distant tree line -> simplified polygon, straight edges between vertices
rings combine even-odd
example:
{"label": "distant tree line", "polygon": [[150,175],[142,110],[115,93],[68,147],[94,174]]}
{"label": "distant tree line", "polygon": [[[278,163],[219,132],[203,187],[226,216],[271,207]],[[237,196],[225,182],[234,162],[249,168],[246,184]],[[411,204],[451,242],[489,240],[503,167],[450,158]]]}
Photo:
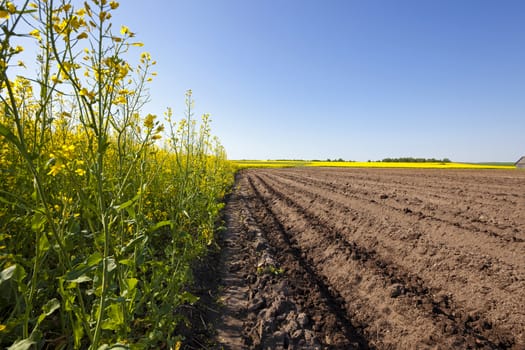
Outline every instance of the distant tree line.
{"label": "distant tree line", "polygon": [[450,159],[446,158],[441,159],[429,158],[422,158],[406,157],[402,157],[400,158],[386,158],[381,160],[381,162],[398,162],[419,163],[425,163],[429,162],[436,163],[450,163],[451,161]]}
{"label": "distant tree line", "polygon": [[[332,159],[328,158],[324,161],[329,162],[344,162],[346,161],[342,158]],[[321,161],[319,160],[312,160],[315,161]]]}
{"label": "distant tree line", "polygon": [[346,160],[342,158],[336,158],[332,159],[328,158],[324,160],[318,159],[312,159],[308,161],[315,162],[356,162],[353,160]]}

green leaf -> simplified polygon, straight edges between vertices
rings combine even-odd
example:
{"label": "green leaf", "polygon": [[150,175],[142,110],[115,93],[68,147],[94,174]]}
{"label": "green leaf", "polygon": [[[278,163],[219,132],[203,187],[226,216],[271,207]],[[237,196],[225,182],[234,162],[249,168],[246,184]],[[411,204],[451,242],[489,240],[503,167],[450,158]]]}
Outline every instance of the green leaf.
{"label": "green leaf", "polygon": [[126,278],[127,285],[130,292],[134,290],[136,287],[139,281],[138,279],[134,278],[128,278],[127,280]]}
{"label": "green leaf", "polygon": [[2,196],[0,196],[0,203],[3,203],[9,205],[16,204],[13,202],[9,201]]}
{"label": "green leaf", "polygon": [[54,298],[50,300],[42,307],[42,309],[47,317],[48,316],[51,315],[54,311],[60,308],[60,303],[57,298]]}
{"label": "green leaf", "polygon": [[8,281],[12,279],[18,282],[22,281],[25,277],[26,273],[22,266],[18,265],[15,264],[5,269],[0,272],[0,285],[3,283]]}
{"label": "green leaf", "polygon": [[9,350],[29,350],[32,346],[36,344],[36,342],[30,339],[22,339],[24,340],[19,340],[12,344],[8,349]]}
{"label": "green leaf", "polygon": [[148,229],[148,232],[152,232],[155,231],[160,228],[166,226],[170,225],[169,226],[173,227],[173,222],[170,220],[164,220],[166,221],[161,221],[152,226]]}
{"label": "green leaf", "polygon": [[38,318],[37,324],[40,324],[46,317],[50,315],[56,310],[60,308],[60,302],[55,298],[54,298],[50,300],[42,307],[43,312]]}
{"label": "green leaf", "polygon": [[112,350],[110,349],[119,350],[129,350],[130,348],[129,346],[121,344],[115,344],[111,346],[110,346],[107,344],[103,344],[97,349],[100,350]]}
{"label": "green leaf", "polygon": [[116,262],[114,258],[108,257],[107,260],[107,271],[110,272],[117,268],[117,266]]}
{"label": "green leaf", "polygon": [[49,250],[50,245],[47,236],[44,234],[40,234],[38,238],[38,248],[41,255],[42,255]]}
{"label": "green leaf", "polygon": [[16,286],[16,282],[13,277],[17,266],[14,265],[7,268],[0,272],[0,310],[4,310],[4,307],[14,303],[16,299],[16,293],[17,289]]}
{"label": "green leaf", "polygon": [[125,290],[122,291],[122,296],[126,297],[127,296],[131,295],[133,297],[134,292],[139,281],[138,279],[134,278],[127,278],[125,281],[125,286],[126,284]]}
{"label": "green leaf", "polygon": [[9,267],[0,272],[0,284],[5,281],[7,281],[11,279],[17,267],[17,265],[13,265]]}
{"label": "green leaf", "polygon": [[121,204],[117,205],[114,206],[114,209],[118,211],[123,210],[129,207],[135,203],[139,197],[139,194],[137,194],[131,199]]}
{"label": "green leaf", "polygon": [[122,248],[121,249],[122,253],[128,252],[129,251],[134,248],[135,245],[140,242],[148,238],[146,237],[148,236],[142,235],[139,236],[133,239]]}
{"label": "green leaf", "polygon": [[103,321],[102,328],[108,330],[118,330],[124,323],[124,316],[122,308],[120,304],[116,303],[109,305],[106,309],[106,313],[108,318]]}
{"label": "green leaf", "polygon": [[72,270],[67,273],[65,277],[65,280],[69,282],[74,282],[85,275],[87,273],[95,269],[95,268],[91,266],[87,266],[84,264],[80,264]]}
{"label": "green leaf", "polygon": [[75,283],[82,283],[92,281],[92,278],[84,274],[84,275],[79,276],[79,277],[72,280],[68,280],[68,282]]}
{"label": "green leaf", "polygon": [[126,208],[126,212],[127,212],[129,217],[133,219],[136,219],[137,215],[136,217],[136,212],[133,206],[128,206],[130,207]]}
{"label": "green leaf", "polygon": [[130,259],[121,259],[120,261],[119,259],[119,264],[129,266],[133,266],[134,261]]}
{"label": "green leaf", "polygon": [[32,217],[31,222],[31,227],[34,232],[38,232],[39,233],[43,231],[47,222],[47,218],[43,212],[39,211],[35,211]]}
{"label": "green leaf", "polygon": [[73,320],[73,331],[75,347],[76,349],[80,348],[81,343],[82,345],[82,340],[84,336],[84,328],[81,321],[77,318]]}
{"label": "green leaf", "polygon": [[181,304],[184,303],[194,304],[195,303],[199,300],[199,297],[192,294],[186,291],[184,291],[179,297]]}
{"label": "green leaf", "polygon": [[[15,206],[21,209],[28,211],[32,210],[28,208],[27,204],[22,198],[18,197],[11,193],[4,191],[0,190],[0,203],[3,203],[10,206]],[[15,200],[14,201],[10,200],[6,197],[3,195],[8,195],[6,196],[11,197]]]}
{"label": "green leaf", "polygon": [[20,148],[20,143],[18,139],[11,131],[11,130],[4,125],[2,124],[0,124],[0,135],[4,136],[7,140],[14,144],[19,150]]}
{"label": "green leaf", "polygon": [[102,260],[102,255],[98,252],[93,253],[86,261],[77,265],[70,271],[65,275],[65,280],[69,282],[74,282],[79,283],[89,281],[92,279],[88,276],[86,274],[96,269],[99,264]]}
{"label": "green leaf", "polygon": [[98,265],[102,260],[102,254],[98,252],[96,252],[89,256],[86,262],[87,265],[92,266]]}

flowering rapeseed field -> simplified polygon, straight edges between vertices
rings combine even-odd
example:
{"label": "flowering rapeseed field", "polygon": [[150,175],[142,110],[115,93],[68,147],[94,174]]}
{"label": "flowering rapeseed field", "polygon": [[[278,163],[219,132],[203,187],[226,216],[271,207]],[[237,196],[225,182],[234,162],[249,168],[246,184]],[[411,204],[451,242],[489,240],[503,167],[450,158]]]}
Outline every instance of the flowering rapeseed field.
{"label": "flowering rapeseed field", "polygon": [[515,166],[509,165],[477,164],[448,162],[364,162],[324,161],[299,161],[295,160],[291,161],[285,160],[276,161],[254,160],[237,160],[232,162],[237,169],[252,168],[273,168],[296,167],[340,167],[363,168],[417,168],[440,169],[515,169]]}
{"label": "flowering rapeseed field", "polygon": [[[182,339],[173,331],[184,319],[178,310],[179,306],[197,299],[185,290],[191,279],[191,265],[213,241],[214,224],[222,206],[220,202],[234,178],[222,146],[211,134],[209,116],[205,115],[197,122],[193,117],[192,91],[186,93],[186,117],[176,122],[169,109],[163,118],[141,112],[147,98],[147,85],[154,77],[155,62],[147,51],[140,54],[137,66],[132,66],[127,59],[134,49],[143,47],[129,27],[113,28],[110,19],[119,6],[117,1],[93,0],[81,2],[41,0],[33,2],[0,0],[0,103],[0,347],[14,349],[46,348],[101,349],[119,344],[119,348],[178,348]],[[24,46],[36,51],[37,73],[18,58]]]}

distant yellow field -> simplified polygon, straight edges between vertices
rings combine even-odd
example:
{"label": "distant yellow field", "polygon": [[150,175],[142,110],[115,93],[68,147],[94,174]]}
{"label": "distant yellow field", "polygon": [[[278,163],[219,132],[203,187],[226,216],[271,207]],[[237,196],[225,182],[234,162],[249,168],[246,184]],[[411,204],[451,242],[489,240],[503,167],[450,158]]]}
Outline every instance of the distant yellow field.
{"label": "distant yellow field", "polygon": [[295,167],[308,166],[313,162],[301,161],[277,161],[255,160],[235,160],[231,162],[237,167],[241,169],[246,168],[276,168]]}
{"label": "distant yellow field", "polygon": [[515,166],[509,165],[478,164],[460,163],[449,162],[451,163],[433,162],[418,163],[412,162],[345,162],[309,161],[289,161],[285,160],[281,161],[249,160],[234,160],[233,162],[237,168],[241,169],[248,168],[274,168],[297,167],[341,167],[364,168],[412,168],[447,169],[515,169]]}

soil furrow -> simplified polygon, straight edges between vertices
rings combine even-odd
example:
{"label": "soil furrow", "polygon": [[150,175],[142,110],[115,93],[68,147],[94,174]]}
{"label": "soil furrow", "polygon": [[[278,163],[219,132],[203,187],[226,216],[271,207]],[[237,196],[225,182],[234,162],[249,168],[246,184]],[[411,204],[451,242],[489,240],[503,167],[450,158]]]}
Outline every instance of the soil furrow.
{"label": "soil furrow", "polygon": [[222,279],[224,286],[220,299],[223,304],[221,320],[217,325],[217,342],[222,347],[228,349],[369,349],[366,341],[341,315],[337,298],[327,293],[326,288],[306,264],[297,258],[300,254],[287,240],[281,228],[245,178],[238,179],[238,187],[228,204],[226,210],[228,230],[223,240],[223,274]]}
{"label": "soil furrow", "polygon": [[[525,197],[518,194],[525,192],[525,187],[522,180],[507,184],[507,189],[512,186],[514,193],[505,192],[504,188],[500,187],[496,190],[490,192],[485,184],[480,186],[470,177],[470,184],[462,187],[443,185],[443,179],[440,172],[434,173],[434,179],[427,176],[412,177],[411,184],[407,184],[407,178],[402,182],[384,174],[385,169],[378,169],[382,176],[371,179],[363,177],[354,171],[349,171],[346,177],[339,176],[339,171],[337,180],[325,174],[321,171],[313,176],[299,173],[301,178],[308,181],[320,181],[343,188],[351,186],[353,191],[361,192],[367,194],[371,192],[378,192],[382,194],[392,194],[392,199],[397,199],[410,200],[409,203],[416,204],[426,203],[438,208],[442,205],[447,206],[451,204],[468,204],[465,206],[475,208],[480,207],[490,212],[498,212],[502,209],[506,209],[503,214],[509,217],[499,217],[506,219],[514,217],[521,217],[519,211],[512,210],[514,206],[525,207]],[[501,225],[505,227],[510,226],[505,223],[497,223],[486,222],[490,224]],[[513,221],[513,228],[516,223],[521,224],[522,220]],[[467,209],[465,214],[476,215]],[[439,187],[433,186],[434,183],[438,183]],[[476,194],[467,197],[466,194]],[[479,214],[473,218],[479,218]],[[292,170],[289,174],[293,174]]]}
{"label": "soil furrow", "polygon": [[[318,179],[327,178],[342,183],[349,179],[354,183],[361,183],[366,188],[372,188],[381,185],[391,188],[401,189],[420,190],[423,184],[425,188],[425,194],[442,195],[451,197],[455,194],[462,194],[468,187],[468,191],[480,192],[485,196],[497,196],[488,202],[493,203],[493,199],[507,198],[509,200],[517,200],[513,204],[518,203],[525,184],[523,182],[523,174],[501,170],[478,172],[480,171],[464,171],[434,170],[430,169],[424,170],[413,169],[408,171],[400,169],[359,169],[340,169],[320,168],[312,177]],[[508,191],[509,187],[514,188],[512,192]],[[439,181],[427,181],[439,178]],[[492,176],[482,176],[482,174],[489,174]],[[479,196],[473,199],[480,200]],[[523,205],[523,196],[520,201]]]}
{"label": "soil furrow", "polygon": [[[479,266],[486,264],[492,265],[491,259],[497,259],[504,265],[511,266],[518,265],[525,266],[525,257],[519,254],[525,246],[519,238],[508,239],[491,232],[484,238],[479,235],[479,231],[439,218],[429,215],[424,215],[406,207],[402,209],[386,205],[384,200],[380,200],[378,195],[376,200],[354,194],[348,191],[342,191],[337,189],[327,188],[319,184],[314,186],[295,177],[291,180],[279,173],[278,178],[286,179],[287,185],[310,194],[316,201],[325,200],[324,209],[343,211],[354,216],[352,220],[363,217],[365,222],[361,222],[362,226],[375,226],[374,221],[378,221],[372,213],[380,213],[384,222],[382,230],[391,233],[389,238],[414,242],[414,237],[419,241],[425,230],[435,232],[433,240],[438,244],[446,244],[460,256],[466,244],[469,248],[473,248],[478,252],[482,252],[489,260],[482,262]],[[453,246],[454,241],[447,240],[446,236],[452,235],[462,236],[461,240],[457,240],[458,247]],[[505,250],[493,250],[498,246],[505,247]],[[520,279],[525,279],[525,275],[521,274]],[[330,193],[330,198],[322,194]],[[434,248],[429,247],[425,250]]]}
{"label": "soil furrow", "polygon": [[484,172],[377,169],[294,168],[245,170],[239,173],[234,194],[227,206],[229,215],[226,248],[223,252],[224,265],[222,298],[225,314],[217,329],[224,348],[281,349],[525,349],[525,231],[525,196],[519,194],[525,189],[525,172]]}
{"label": "soil furrow", "polygon": [[[274,242],[275,246],[291,253],[293,259],[297,261],[304,272],[303,276],[308,280],[313,281],[318,288],[323,298],[326,305],[333,315],[337,317],[338,322],[341,326],[347,339],[351,339],[357,344],[359,349],[368,349],[370,347],[366,340],[362,335],[360,330],[356,329],[349,318],[347,314],[343,311],[345,307],[343,298],[335,291],[327,286],[324,280],[315,272],[313,268],[303,257],[300,247],[292,242],[288,233],[273,211],[272,206],[260,192],[255,185],[251,176],[249,180],[251,188],[256,195],[263,206],[264,210],[267,215],[260,219],[266,222],[265,228],[271,228],[271,232],[278,232],[282,239],[282,242]],[[327,315],[323,315],[325,318]]]}
{"label": "soil furrow", "polygon": [[[382,286],[375,286],[380,296],[378,300],[387,299],[389,295],[400,293],[406,297],[395,301],[408,301],[407,305],[399,306],[399,310],[403,309],[408,316],[406,319],[424,317],[431,319],[433,323],[441,326],[449,342],[458,331],[462,336],[449,344],[453,346],[466,345],[462,343],[466,338],[467,342],[482,348],[492,349],[507,348],[512,344],[507,335],[501,336],[494,331],[487,321],[481,319],[480,315],[469,315],[455,305],[451,298],[442,295],[442,300],[434,300],[420,278],[405,273],[391,262],[387,262],[378,257],[375,251],[351,244],[338,234],[336,228],[328,222],[321,220],[299,205],[292,199],[277,190],[275,184],[269,184],[259,176],[259,180],[274,197],[281,198],[288,206],[288,214],[293,208],[309,222],[304,227],[315,227],[317,231],[322,230],[321,234],[331,242],[335,242],[350,250],[350,254],[355,254],[359,256],[358,260],[364,264],[364,273],[373,272],[382,279]],[[439,337],[439,330],[433,330],[437,333],[426,340],[427,345],[432,343],[434,337]],[[481,324],[486,324],[486,329],[470,323],[477,320]],[[320,259],[319,263],[323,264],[327,262]],[[371,280],[374,276],[366,276]],[[383,341],[388,344],[388,338]],[[369,308],[374,305],[365,305]],[[403,324],[397,326],[401,329]],[[494,342],[489,338],[495,338]],[[329,249],[327,246],[322,249]],[[433,327],[429,323],[428,327]],[[395,327],[392,323],[390,326]]]}
{"label": "soil furrow", "polygon": [[[306,196],[305,205],[311,206],[316,205],[320,212],[325,211],[327,214],[334,211],[351,217],[351,221],[358,221],[353,225],[345,222],[342,229],[347,229],[353,226],[380,226],[381,232],[390,232],[409,231],[404,226],[409,226],[410,230],[420,232],[413,235],[402,232],[397,235],[391,235],[382,238],[387,240],[391,239],[412,241],[415,245],[414,238],[419,239],[424,229],[435,228],[432,224],[423,220],[436,221],[434,217],[415,216],[409,211],[382,205],[382,203],[364,198],[354,196],[334,190],[320,189],[309,185],[294,178],[294,181],[287,181],[282,185],[295,189],[300,196]],[[476,235],[469,242],[469,248],[475,248],[479,251],[483,251],[488,255],[495,253],[493,249],[499,242],[492,237],[483,240]],[[449,229],[453,229],[455,234],[468,235],[473,233],[449,222]],[[516,254],[508,266],[525,265],[525,257]],[[504,264],[509,251],[507,249],[503,255],[499,252],[493,256],[500,264]],[[462,249],[455,249],[448,244],[448,248],[454,250],[457,255],[461,253]],[[381,212],[381,222],[373,213]],[[272,178],[288,179],[279,175]],[[438,245],[447,241],[438,239]],[[460,245],[465,246],[465,236]],[[476,245],[476,243],[483,243],[485,247]],[[521,249],[518,245],[514,245],[517,250]],[[413,244],[410,249],[416,248]],[[327,192],[331,196],[326,196]],[[525,276],[521,276],[522,280]]]}
{"label": "soil furrow", "polygon": [[444,197],[439,197],[439,204],[435,201],[431,203],[420,195],[404,194],[398,195],[399,189],[392,195],[387,189],[376,186],[363,189],[357,189],[355,184],[335,184],[310,177],[306,178],[295,174],[278,174],[292,181],[301,183],[311,188],[313,184],[317,188],[345,195],[349,198],[365,200],[397,211],[416,216],[420,219],[429,219],[458,227],[467,231],[478,232],[500,239],[506,242],[525,242],[525,235],[519,236],[515,234],[523,231],[515,220],[509,220],[507,215],[505,223],[491,222],[497,220],[491,218],[495,211],[500,211],[494,203],[489,207],[483,202],[483,212],[469,210],[472,203],[462,205],[458,203],[454,206],[460,210],[455,210],[452,216],[449,207],[452,199]]}
{"label": "soil furrow", "polygon": [[[328,218],[329,223],[335,223],[333,227],[350,239],[361,245],[371,247],[383,256],[424,279],[428,287],[432,287],[435,294],[452,295],[457,303],[470,313],[477,315],[493,324],[503,325],[504,332],[499,332],[504,339],[512,339],[504,333],[518,334],[518,339],[523,336],[525,313],[522,306],[525,302],[525,277],[524,266],[521,262],[523,249],[515,244],[496,249],[497,245],[486,246],[485,252],[495,257],[480,253],[480,249],[464,244],[464,238],[452,227],[436,228],[428,223],[415,221],[412,225],[403,214],[396,218],[383,209],[375,211],[381,218],[374,217],[374,210],[367,214],[367,203],[348,205],[344,197],[318,191],[314,186],[303,186],[288,182],[283,184],[271,183],[272,186],[284,188],[312,212],[321,218]],[[459,245],[453,244],[456,235],[459,239]],[[278,174],[272,173],[272,179],[279,178]]]}

